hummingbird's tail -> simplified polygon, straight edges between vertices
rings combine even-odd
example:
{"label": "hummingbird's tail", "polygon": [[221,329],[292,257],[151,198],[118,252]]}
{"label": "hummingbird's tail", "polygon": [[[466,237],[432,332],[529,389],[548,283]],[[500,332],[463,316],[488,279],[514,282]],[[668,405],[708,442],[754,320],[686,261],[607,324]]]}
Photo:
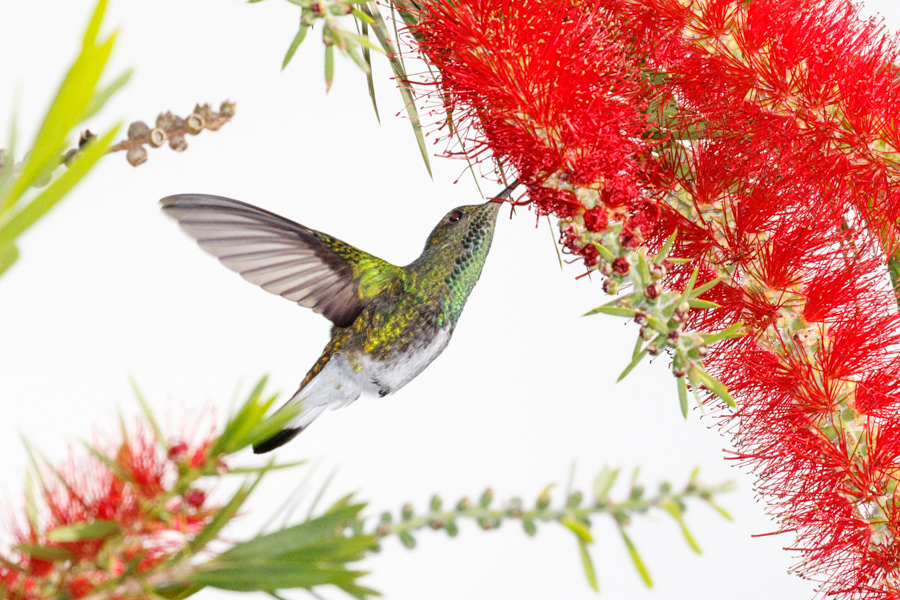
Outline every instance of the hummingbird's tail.
{"label": "hummingbird's tail", "polygon": [[278,411],[284,410],[289,407],[299,407],[299,411],[287,424],[285,428],[266,440],[253,446],[254,454],[260,454],[269,452],[287,443],[299,434],[326,410],[343,407],[356,400],[362,394],[362,389],[355,377],[358,373],[341,358],[331,360],[333,353],[326,351],[301,384],[298,390]]}

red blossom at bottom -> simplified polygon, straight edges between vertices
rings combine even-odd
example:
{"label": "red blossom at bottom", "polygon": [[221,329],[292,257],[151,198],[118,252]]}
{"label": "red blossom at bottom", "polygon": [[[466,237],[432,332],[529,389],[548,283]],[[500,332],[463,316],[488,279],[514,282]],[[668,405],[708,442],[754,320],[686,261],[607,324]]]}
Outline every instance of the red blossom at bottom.
{"label": "red blossom at bottom", "polygon": [[87,596],[99,585],[128,571],[139,573],[146,572],[181,550],[187,541],[202,530],[219,508],[209,503],[206,492],[193,486],[199,470],[217,467],[217,458],[208,455],[209,441],[196,444],[176,443],[167,451],[146,424],[139,423],[135,431],[116,445],[101,445],[97,455],[74,458],[59,468],[40,468],[42,509],[33,498],[27,501],[27,517],[11,527],[17,551],[0,557],[0,587],[6,600],[48,600],[64,590],[73,600]]}

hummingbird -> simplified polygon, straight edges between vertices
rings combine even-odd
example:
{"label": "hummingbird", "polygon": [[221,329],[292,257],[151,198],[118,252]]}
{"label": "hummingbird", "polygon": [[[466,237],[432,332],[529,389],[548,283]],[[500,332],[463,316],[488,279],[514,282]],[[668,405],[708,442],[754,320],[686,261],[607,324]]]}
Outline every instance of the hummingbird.
{"label": "hummingbird", "polygon": [[492,241],[499,208],[519,182],[515,183],[484,204],[461,206],[448,212],[431,232],[420,256],[407,266],[395,266],[338,239],[249,204],[224,197],[201,194],[170,195],[160,201],[163,211],[174,219],[207,252],[248,281],[327,317],[333,324],[329,342],[292,397],[279,410],[302,403],[296,416],[280,432],[253,447],[254,454],[269,452],[293,439],[326,410],[347,406],[364,394],[383,397],[395,392],[419,375],[447,346],[469,296],[479,278]]}

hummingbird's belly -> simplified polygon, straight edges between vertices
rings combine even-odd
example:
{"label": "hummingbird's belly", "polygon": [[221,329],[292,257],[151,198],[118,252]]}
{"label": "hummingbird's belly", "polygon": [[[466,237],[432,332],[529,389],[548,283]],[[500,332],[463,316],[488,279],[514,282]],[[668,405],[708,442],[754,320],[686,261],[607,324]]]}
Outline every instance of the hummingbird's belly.
{"label": "hummingbird's belly", "polygon": [[350,358],[350,362],[354,362],[358,365],[357,380],[365,393],[372,395],[385,396],[398,390],[420,374],[448,345],[451,335],[451,327],[437,328],[432,337],[422,339],[420,343],[413,343],[388,358],[379,358],[369,355]]}

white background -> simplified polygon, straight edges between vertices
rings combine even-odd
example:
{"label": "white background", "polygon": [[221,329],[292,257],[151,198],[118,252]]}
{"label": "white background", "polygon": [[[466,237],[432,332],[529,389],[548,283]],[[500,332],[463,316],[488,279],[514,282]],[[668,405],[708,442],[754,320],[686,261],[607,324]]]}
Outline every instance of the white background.
{"label": "white background", "polygon": [[[120,30],[110,75],[133,65],[133,80],[89,126],[100,131],[117,119],[152,121],[161,109],[187,114],[196,102],[238,101],[237,118],[220,131],[190,138],[187,153],[153,150],[147,164],[133,170],[119,154],[108,158],[52,214],[21,239],[21,261],[0,280],[0,461],[4,514],[20,504],[25,456],[17,436],[22,433],[57,460],[77,441],[114,429],[115,411],[137,413],[126,376],[133,374],[151,403],[177,432],[203,407],[216,407],[220,415],[263,374],[270,373],[271,389],[290,394],[326,344],[330,324],[324,318],[251,286],[204,254],[157,207],[158,198],[180,192],[210,192],[248,201],[343,239],[392,262],[404,265],[416,256],[433,224],[451,207],[481,201],[463,162],[434,157],[434,181],[425,172],[385,60],[374,65],[383,124],[375,121],[361,72],[348,60],[337,58],[334,88],[325,95],[320,41],[313,31],[285,73],[280,72],[281,59],[296,30],[299,9],[285,1],[252,5],[224,0],[131,2],[116,0],[109,9],[106,31]],[[739,490],[720,499],[736,518],[727,523],[705,505],[691,504],[686,518],[705,554],[693,556],[671,520],[657,513],[638,520],[630,531],[656,582],[656,590],[644,589],[608,519],[597,518],[593,554],[605,598],[812,598],[814,585],[786,572],[796,559],[780,548],[792,544],[790,536],[750,537],[776,529],[751,491],[753,478],[724,459],[727,442],[710,416],[680,418],[674,382],[663,363],[641,366],[620,385],[614,381],[629,358],[637,328],[614,318],[578,316],[605,300],[598,281],[575,280],[579,267],[559,268],[549,227],[522,208],[511,221],[504,210],[484,272],[447,351],[417,379],[393,397],[361,400],[348,409],[328,414],[278,454],[282,460],[318,459],[314,488],[337,466],[330,497],[355,490],[376,512],[412,501],[421,509],[434,491],[450,502],[492,486],[500,499],[520,494],[531,501],[548,482],[564,487],[571,465],[577,462],[576,487],[586,489],[602,465],[643,468],[641,477],[651,489],[664,478],[680,486],[698,465],[706,482],[737,480]],[[363,581],[394,599],[594,597],[584,578],[573,535],[558,525],[544,525],[533,540],[511,522],[495,533],[464,526],[458,539],[424,531],[414,552],[392,540],[364,566],[375,572]],[[17,99],[20,140],[29,140],[76,49],[93,2],[32,1],[0,3],[0,141],[8,137],[7,120]],[[249,505],[243,529],[250,532],[293,491],[304,469],[272,479]],[[882,11],[896,30],[900,11],[892,0],[871,1],[866,12]],[[203,599],[227,596],[216,590],[202,592]],[[500,191],[495,184],[481,183],[487,195]]]}

